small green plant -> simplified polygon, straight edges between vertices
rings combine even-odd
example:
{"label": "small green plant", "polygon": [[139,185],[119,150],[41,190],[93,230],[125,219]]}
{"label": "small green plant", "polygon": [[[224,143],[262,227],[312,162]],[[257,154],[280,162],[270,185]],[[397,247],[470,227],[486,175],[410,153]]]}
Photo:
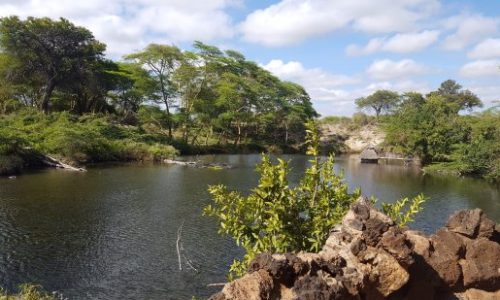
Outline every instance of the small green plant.
{"label": "small green plant", "polygon": [[4,290],[0,288],[0,300],[56,300],[55,294],[51,294],[43,290],[41,286],[32,284],[23,284],[19,286],[20,291],[17,295],[11,295],[7,294]]}
{"label": "small green plant", "polygon": [[409,198],[404,198],[399,200],[394,203],[382,203],[382,208],[383,212],[393,220],[398,226],[403,227],[408,223],[414,221],[413,217],[417,214],[423,210],[423,204],[426,200],[423,194],[419,194],[411,200],[411,203],[407,209],[405,208],[409,202]]}
{"label": "small green plant", "polygon": [[360,196],[360,190],[350,194],[341,174],[335,174],[333,156],[326,159],[320,159],[318,150],[319,138],[317,127],[313,122],[308,122],[306,131],[307,135],[306,141],[308,145],[307,154],[312,156],[310,163],[298,185],[291,187],[287,179],[289,171],[288,162],[278,158],[278,164],[273,164],[269,156],[263,154],[262,161],[257,168],[260,175],[259,185],[246,197],[235,191],[231,191],[222,185],[209,186],[214,203],[204,208],[204,214],[215,217],[219,224],[219,233],[231,236],[246,252],[242,260],[234,260],[230,270],[230,279],[243,275],[252,259],[258,254],[266,252],[279,253],[301,251],[319,251],[326,240],[330,229],[339,222],[354,201]]}

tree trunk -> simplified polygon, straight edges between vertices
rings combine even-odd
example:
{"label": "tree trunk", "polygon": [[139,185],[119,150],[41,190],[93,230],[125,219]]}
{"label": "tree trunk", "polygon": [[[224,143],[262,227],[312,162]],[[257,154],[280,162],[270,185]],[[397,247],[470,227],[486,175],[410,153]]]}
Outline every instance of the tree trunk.
{"label": "tree trunk", "polygon": [[54,79],[50,79],[49,82],[48,82],[43,94],[41,104],[41,109],[44,113],[48,113],[49,107],[50,98],[54,89],[56,85],[56,81]]}

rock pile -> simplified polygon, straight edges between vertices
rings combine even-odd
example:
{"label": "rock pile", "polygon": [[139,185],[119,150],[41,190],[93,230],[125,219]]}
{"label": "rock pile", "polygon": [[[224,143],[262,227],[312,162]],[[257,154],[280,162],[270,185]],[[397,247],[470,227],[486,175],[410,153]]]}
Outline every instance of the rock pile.
{"label": "rock pile", "polygon": [[494,224],[480,209],[459,211],[450,217],[445,227],[437,231],[434,235],[428,236],[420,232],[400,228],[388,217],[375,209],[364,199],[353,205],[341,224],[334,228],[320,253],[276,254],[260,254],[251,264],[248,274],[239,279],[225,285],[222,291],[212,296],[210,300],[246,299],[298,299],[302,300],[331,299],[500,299],[500,224]]}

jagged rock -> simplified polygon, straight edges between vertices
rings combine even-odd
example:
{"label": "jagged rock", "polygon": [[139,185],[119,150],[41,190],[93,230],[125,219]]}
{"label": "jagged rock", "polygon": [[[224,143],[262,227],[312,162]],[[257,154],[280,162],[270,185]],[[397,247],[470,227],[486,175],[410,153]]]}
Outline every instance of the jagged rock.
{"label": "jagged rock", "polygon": [[446,226],[430,237],[420,232],[399,228],[385,215],[373,208],[369,201],[363,199],[354,204],[341,223],[333,228],[325,244],[319,253],[275,254],[259,254],[250,265],[248,274],[239,279],[227,284],[221,292],[212,296],[211,300],[246,299],[280,299],[284,300],[337,299],[500,299],[500,226],[487,218],[481,210],[459,211],[450,217]]}
{"label": "jagged rock", "polygon": [[472,238],[476,236],[481,219],[482,211],[479,209],[472,210],[462,210],[457,212],[450,217],[446,225],[449,230],[453,232],[459,233],[468,237]]}
{"label": "jagged rock", "polygon": [[371,266],[371,270],[368,277],[369,284],[384,296],[387,296],[398,290],[408,282],[409,278],[408,272],[400,265],[396,259],[384,250],[370,247],[366,251],[365,250],[359,259],[363,262],[368,262]]}
{"label": "jagged rock", "polygon": [[222,300],[222,299],[227,300],[245,299],[252,300],[264,300],[271,299],[272,293],[274,288],[274,284],[273,279],[266,270],[259,270],[259,271],[248,274],[237,280],[231,282],[225,285],[222,291],[223,298],[213,299]]}
{"label": "jagged rock", "polygon": [[485,238],[480,238],[467,244],[467,250],[465,260],[461,262],[464,277],[463,279],[465,287],[478,288],[490,291],[494,291],[500,289],[500,247],[498,243],[489,240]]}
{"label": "jagged rock", "polygon": [[422,233],[417,231],[409,230],[405,232],[406,239],[410,242],[412,249],[413,252],[418,255],[426,259],[430,257],[430,253],[431,245],[429,239]]}
{"label": "jagged rock", "polygon": [[490,292],[477,289],[473,288],[471,288],[462,293],[456,294],[456,295],[459,299],[466,300],[496,300],[500,299],[500,290],[494,292]]}
{"label": "jagged rock", "polygon": [[483,214],[481,217],[478,235],[478,237],[483,237],[488,239],[492,238],[495,232],[495,222],[494,222],[486,217],[487,216]]}
{"label": "jagged rock", "polygon": [[412,251],[406,238],[406,237],[398,227],[392,227],[383,234],[379,244],[380,248],[381,247],[397,259],[399,263],[405,265],[403,266],[408,266],[414,262],[412,255]]}

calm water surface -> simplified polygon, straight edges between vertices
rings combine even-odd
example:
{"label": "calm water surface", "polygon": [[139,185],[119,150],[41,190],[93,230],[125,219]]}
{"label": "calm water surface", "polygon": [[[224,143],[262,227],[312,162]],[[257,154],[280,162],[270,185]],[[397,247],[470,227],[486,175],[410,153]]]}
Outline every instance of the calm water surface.
{"label": "calm water surface", "polygon": [[[103,166],[92,168],[85,173],[50,170],[24,175],[14,180],[0,179],[0,285],[12,291],[19,283],[32,282],[41,284],[48,290],[60,290],[68,299],[189,299],[193,296],[206,297],[218,289],[205,287],[210,283],[225,281],[225,274],[234,257],[242,254],[230,239],[218,236],[215,221],[201,216],[202,208],[211,201],[206,190],[208,184],[224,183],[234,189],[247,190],[258,182],[253,168],[260,159],[258,155],[202,156],[202,160],[232,163],[236,168],[228,170],[198,169],[180,166]],[[351,187],[361,187],[364,194],[373,195],[388,203],[406,195],[413,196],[422,191],[430,199],[412,227],[431,233],[444,224],[448,215],[457,209],[480,207],[495,221],[500,222],[500,189],[479,179],[424,176],[419,170],[400,166],[359,164],[357,160],[345,157],[337,160],[337,168],[345,171],[346,180]],[[182,241],[185,257],[191,261],[197,272],[187,268],[179,272],[176,251],[177,230],[183,222]],[[307,156],[287,156],[293,169],[291,180],[296,180],[307,164]]]}

